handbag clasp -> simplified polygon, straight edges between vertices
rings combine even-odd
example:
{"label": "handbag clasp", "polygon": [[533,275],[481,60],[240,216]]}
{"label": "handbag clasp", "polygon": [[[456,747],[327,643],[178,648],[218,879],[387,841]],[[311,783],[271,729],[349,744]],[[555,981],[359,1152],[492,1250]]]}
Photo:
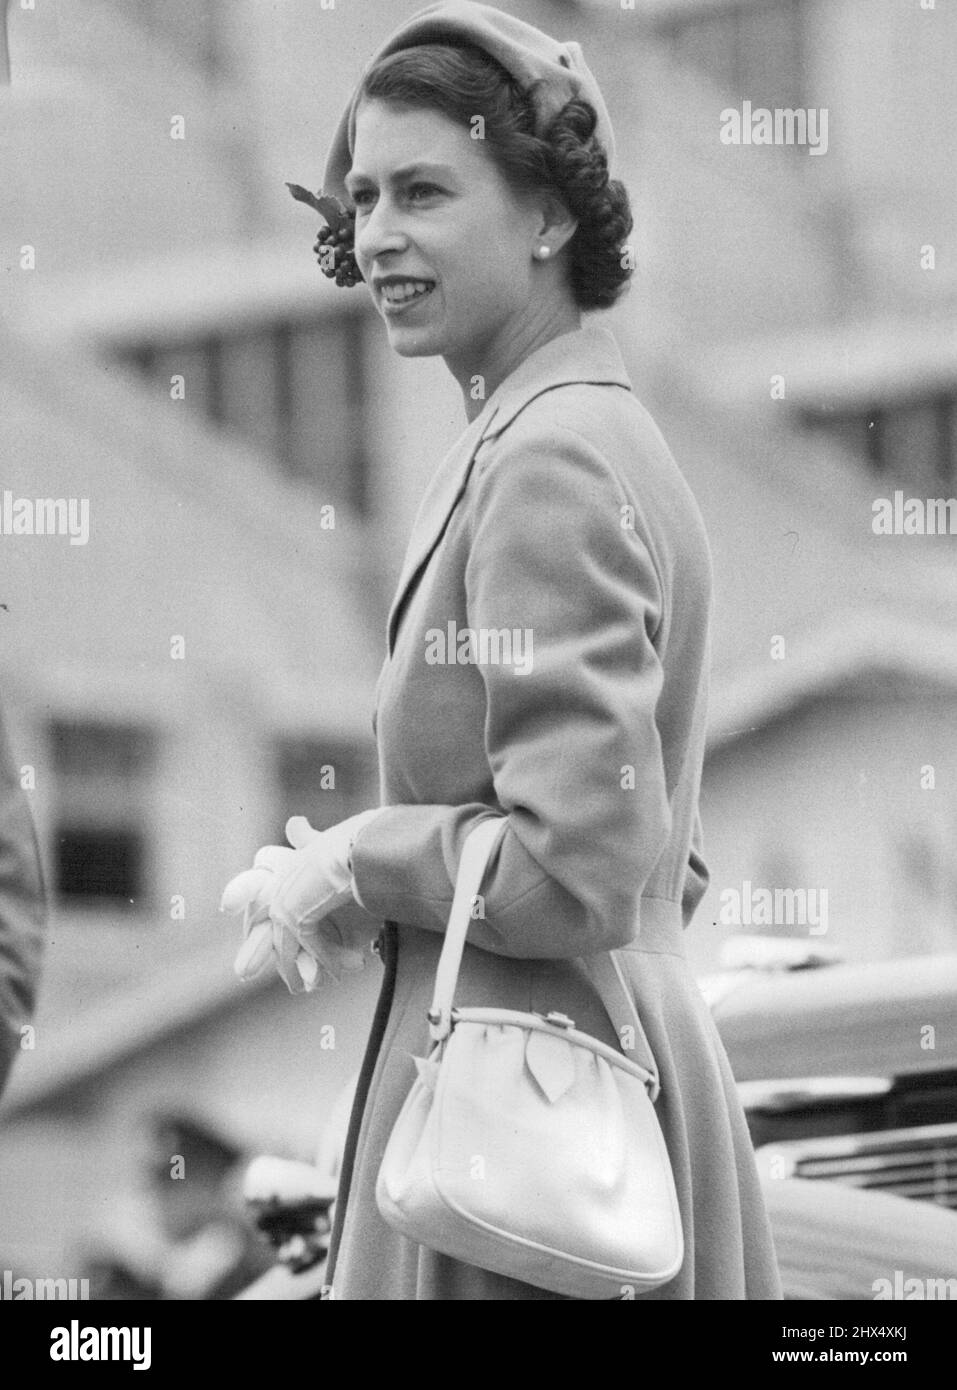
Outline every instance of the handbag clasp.
{"label": "handbag clasp", "polygon": [[557,1011],[552,1011],[547,1014],[539,1015],[546,1022],[565,1029],[575,1029],[575,1022],[565,1014]]}
{"label": "handbag clasp", "polygon": [[429,1025],[429,1031],[433,1042],[442,1042],[450,1035],[455,1017],[455,1011],[448,1012],[434,1005],[427,1010],[427,1018]]}

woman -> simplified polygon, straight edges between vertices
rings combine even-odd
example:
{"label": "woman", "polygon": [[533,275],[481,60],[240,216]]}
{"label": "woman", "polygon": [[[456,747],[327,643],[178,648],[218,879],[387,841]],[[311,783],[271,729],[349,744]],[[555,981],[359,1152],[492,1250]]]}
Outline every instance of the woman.
{"label": "woman", "polygon": [[335,969],[346,946],[328,915],[353,895],[381,932],[386,976],[351,1120],[334,1241],[334,1297],[361,1299],[532,1299],[560,1297],[449,1259],[399,1237],[379,1217],[373,1190],[384,1146],[428,1043],[427,1010],[463,841],[480,819],[507,816],[509,825],[485,875],[484,916],[470,927],[457,1002],[564,1013],[613,1047],[617,1040],[580,958],[618,947],[661,1073],[660,1119],[674,1169],[687,1245],[681,1273],[647,1299],[776,1299],[781,1293],[748,1134],[721,1043],[683,958],[682,935],[707,885],[697,808],[705,732],[711,569],[700,512],[654,424],[635,398],[614,339],[601,327],[581,325],[581,311],[610,306],[628,279],[630,215],[625,189],[607,175],[613,144],[606,108],[579,51],[485,5],[439,4],[407,21],[375,56],[335,136],[323,185],[355,206],[355,261],[399,355],[442,355],[462,391],[468,426],[433,477],[417,517],[388,625],[389,652],[378,683],[376,721],[383,805],[318,836],[300,817],[289,823],[292,849],[269,848],[228,891],[228,906],[247,906],[247,926],[271,918],[281,973],[293,989],[301,946],[322,966]]}

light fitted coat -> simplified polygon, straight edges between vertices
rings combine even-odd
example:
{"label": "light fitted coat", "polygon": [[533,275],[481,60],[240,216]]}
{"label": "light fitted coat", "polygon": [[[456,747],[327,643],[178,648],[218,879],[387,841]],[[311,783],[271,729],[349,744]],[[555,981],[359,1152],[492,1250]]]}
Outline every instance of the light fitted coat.
{"label": "light fitted coat", "polygon": [[426,1015],[462,847],[469,830],[485,816],[507,816],[509,824],[483,883],[484,915],[470,926],[456,1002],[562,1013],[614,1046],[616,1037],[578,957],[624,947],[623,962],[659,1068],[662,1088],[657,1108],[673,1164],[685,1230],[686,1258],[679,1276],[647,1298],[768,1299],[781,1297],[772,1246],[746,1125],[717,1033],[683,957],[683,934],[708,883],[697,807],[705,736],[712,584],[709,550],[699,509],[656,427],[633,393],[613,336],[593,325],[562,335],[531,354],[493,393],[438,468],[420,505],[388,623],[388,653],[378,682],[376,716],[383,812],[360,832],[353,855],[356,893],[364,909],[382,922],[385,979],[351,1122],[334,1247],[334,1297],[349,1299],[532,1299],[558,1297],[446,1258],[396,1235],[379,1217],[373,1190],[384,1146],[428,1043]]}

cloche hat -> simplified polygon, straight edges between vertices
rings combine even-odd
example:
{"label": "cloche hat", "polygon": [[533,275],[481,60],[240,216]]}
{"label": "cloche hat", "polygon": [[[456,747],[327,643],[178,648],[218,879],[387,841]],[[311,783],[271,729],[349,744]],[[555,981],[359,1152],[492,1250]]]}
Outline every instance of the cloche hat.
{"label": "cloche hat", "polygon": [[[566,103],[576,98],[589,102],[598,114],[595,135],[605,151],[610,167],[614,156],[614,137],[608,112],[595,79],[585,62],[578,42],[559,42],[531,25],[493,7],[468,0],[442,0],[412,15],[379,47],[365,67],[363,77],[380,59],[407,48],[449,40],[476,45],[498,61],[513,77],[529,97],[536,114],[539,134]],[[351,166],[360,81],[337,125],[327,157],[323,179],[323,192],[344,198],[344,179]]]}

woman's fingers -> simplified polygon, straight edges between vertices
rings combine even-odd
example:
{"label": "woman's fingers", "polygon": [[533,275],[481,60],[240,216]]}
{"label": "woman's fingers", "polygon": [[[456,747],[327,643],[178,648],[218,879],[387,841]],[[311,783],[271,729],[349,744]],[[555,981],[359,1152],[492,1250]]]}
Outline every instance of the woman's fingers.
{"label": "woman's fingers", "polygon": [[258,901],[266,903],[271,896],[271,883],[287,866],[296,851],[286,847],[269,845],[260,849],[255,856],[252,868],[243,871],[231,879],[224,890],[220,906],[222,912],[235,913]]}
{"label": "woman's fingers", "polygon": [[220,906],[221,911],[227,913],[238,913],[255,902],[268,882],[274,877],[269,869],[259,867],[245,870],[231,879],[224,889]]}
{"label": "woman's fingers", "polygon": [[316,989],[319,983],[321,974],[319,962],[307,949],[301,948],[296,957],[296,968],[307,993]]}
{"label": "woman's fingers", "polygon": [[290,992],[299,993],[303,991],[303,983],[296,966],[296,960],[301,948],[301,944],[295,935],[280,923],[272,919],[270,924],[275,962],[277,970]]}
{"label": "woman's fingers", "polygon": [[284,873],[301,848],[318,835],[305,817],[297,816],[288,820],[286,832],[292,847],[264,846],[256,854],[253,867],[238,874],[225,887],[221,901],[221,911],[229,913],[243,912],[244,940],[234,960],[234,971],[241,980],[252,980],[274,958],[278,972],[291,992],[313,991],[323,978],[320,962],[311,950],[303,947],[280,913],[271,914],[271,905]]}
{"label": "woman's fingers", "polygon": [[321,967],[334,979],[338,981],[343,971],[355,971],[363,969],[365,965],[365,953],[353,947],[344,946],[335,928],[331,928],[328,923],[321,922],[298,929],[297,936],[303,948],[315,957]]}
{"label": "woman's fingers", "polygon": [[268,963],[273,951],[272,926],[268,920],[254,925],[242,944],[234,960],[234,970],[237,976],[244,981],[254,978]]}
{"label": "woman's fingers", "polygon": [[270,920],[270,909],[268,896],[266,894],[247,905],[243,919],[243,937],[247,937],[252,929],[262,923]]}
{"label": "woman's fingers", "polygon": [[302,848],[318,835],[322,833],[312,827],[307,817],[296,814],[286,822],[285,833],[290,845],[295,849]]}
{"label": "woman's fingers", "polygon": [[353,948],[344,947],[337,941],[331,940],[320,924],[300,929],[294,934],[301,948],[296,959],[297,970],[308,991],[316,988],[326,976],[336,982],[340,980],[343,971],[363,970],[365,963],[364,953]]}
{"label": "woman's fingers", "polygon": [[257,852],[253,862],[253,868],[264,868],[278,873],[286,868],[296,852],[287,846],[268,845],[263,847]]}
{"label": "woman's fingers", "polygon": [[233,963],[238,977],[251,980],[273,958],[282,979],[292,993],[315,990],[327,975],[338,981],[341,972],[362,969],[365,963],[364,951],[343,947],[338,940],[330,940],[317,923],[308,924],[302,919],[338,905],[339,894],[332,892],[325,899],[313,880],[321,875],[322,864],[300,859],[302,851],[323,837],[304,816],[293,816],[287,821],[286,832],[291,848],[273,845],[263,846],[257,853],[252,867],[235,876],[227,885],[222,895],[221,910],[230,913],[243,912],[244,941]]}

